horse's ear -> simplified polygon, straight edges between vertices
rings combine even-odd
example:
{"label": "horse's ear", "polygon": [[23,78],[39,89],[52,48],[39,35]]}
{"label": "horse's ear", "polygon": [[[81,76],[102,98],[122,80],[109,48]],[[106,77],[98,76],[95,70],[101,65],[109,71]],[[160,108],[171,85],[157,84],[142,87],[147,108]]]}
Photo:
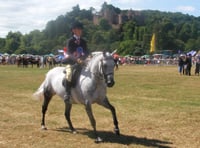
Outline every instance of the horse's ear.
{"label": "horse's ear", "polygon": [[110,54],[113,55],[117,52],[117,49],[116,49]]}

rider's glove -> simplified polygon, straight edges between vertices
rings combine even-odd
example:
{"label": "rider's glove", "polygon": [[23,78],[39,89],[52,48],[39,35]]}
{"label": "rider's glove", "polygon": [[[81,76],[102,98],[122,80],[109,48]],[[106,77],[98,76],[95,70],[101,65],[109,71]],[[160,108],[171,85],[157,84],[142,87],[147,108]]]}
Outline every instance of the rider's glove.
{"label": "rider's glove", "polygon": [[78,57],[77,62],[78,64],[82,64],[84,62],[79,58]]}

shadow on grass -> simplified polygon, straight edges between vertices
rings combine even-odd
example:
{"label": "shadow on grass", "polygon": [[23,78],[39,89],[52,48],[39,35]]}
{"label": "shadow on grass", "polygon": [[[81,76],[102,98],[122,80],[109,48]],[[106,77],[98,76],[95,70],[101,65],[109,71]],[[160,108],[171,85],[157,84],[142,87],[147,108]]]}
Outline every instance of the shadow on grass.
{"label": "shadow on grass", "polygon": [[[132,144],[145,146],[149,147],[166,148],[170,148],[172,147],[168,145],[174,144],[173,143],[166,141],[155,139],[150,139],[142,137],[137,137],[132,135],[128,135],[120,134],[120,136],[119,136],[112,132],[104,131],[98,131],[98,135],[102,138],[104,143],[116,143],[126,145],[130,145]],[[79,134],[87,135],[89,137],[95,140],[95,139],[94,135],[93,130],[83,129],[78,128],[77,130]],[[69,132],[71,131],[67,128],[66,127],[62,128],[58,128],[54,130],[56,131],[63,132]]]}

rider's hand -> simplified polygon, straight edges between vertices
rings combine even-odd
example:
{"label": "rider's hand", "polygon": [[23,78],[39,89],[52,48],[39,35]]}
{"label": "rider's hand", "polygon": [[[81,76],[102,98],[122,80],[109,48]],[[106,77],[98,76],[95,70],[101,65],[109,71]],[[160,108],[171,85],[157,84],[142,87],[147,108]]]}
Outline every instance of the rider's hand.
{"label": "rider's hand", "polygon": [[82,64],[84,62],[79,58],[78,57],[77,62],[78,64]]}

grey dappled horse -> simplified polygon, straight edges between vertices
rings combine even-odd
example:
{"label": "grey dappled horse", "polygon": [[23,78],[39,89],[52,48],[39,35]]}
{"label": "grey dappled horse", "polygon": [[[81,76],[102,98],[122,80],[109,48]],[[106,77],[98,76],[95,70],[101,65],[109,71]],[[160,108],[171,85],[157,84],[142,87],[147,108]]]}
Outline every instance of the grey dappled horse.
{"label": "grey dappled horse", "polygon": [[[102,140],[98,135],[96,129],[96,122],[93,114],[91,104],[96,103],[110,110],[112,114],[113,118],[114,126],[114,132],[118,135],[120,134],[115,108],[111,105],[106,95],[107,91],[107,86],[111,88],[114,84],[114,66],[115,66],[113,58],[111,53],[106,52],[102,52],[94,56],[82,70],[79,78],[75,87],[71,89],[72,97],[71,102],[65,101],[65,116],[70,129],[73,133],[77,133],[73,126],[70,118],[70,114],[72,103],[80,103],[84,105],[94,131],[96,142],[101,142]],[[42,107],[42,124],[41,122],[42,129],[46,129],[45,124],[45,114],[47,110],[48,105],[52,97],[56,94],[64,100],[65,90],[64,86],[62,85],[62,81],[65,76],[63,72],[65,68],[63,67],[56,67],[51,70],[47,73],[46,78],[38,89],[34,94],[35,97],[39,99],[39,98],[44,99]]]}

